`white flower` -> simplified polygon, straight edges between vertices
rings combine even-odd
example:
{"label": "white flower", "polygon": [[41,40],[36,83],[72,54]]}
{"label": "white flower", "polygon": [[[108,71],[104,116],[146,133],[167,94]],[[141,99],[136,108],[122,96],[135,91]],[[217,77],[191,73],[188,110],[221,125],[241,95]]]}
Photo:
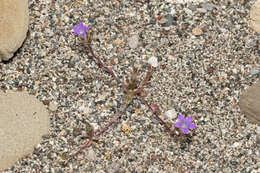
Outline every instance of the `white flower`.
{"label": "white flower", "polygon": [[153,57],[149,58],[148,62],[151,66],[156,67],[158,66],[158,61],[156,57]]}

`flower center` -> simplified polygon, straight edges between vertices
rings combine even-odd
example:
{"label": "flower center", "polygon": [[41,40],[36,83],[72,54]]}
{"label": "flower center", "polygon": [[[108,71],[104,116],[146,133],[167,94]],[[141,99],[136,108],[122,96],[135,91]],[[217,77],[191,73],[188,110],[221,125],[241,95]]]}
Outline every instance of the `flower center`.
{"label": "flower center", "polygon": [[79,33],[82,34],[85,32],[82,30],[80,30]]}
{"label": "flower center", "polygon": [[181,126],[181,128],[187,128],[187,127],[186,123],[183,122]]}

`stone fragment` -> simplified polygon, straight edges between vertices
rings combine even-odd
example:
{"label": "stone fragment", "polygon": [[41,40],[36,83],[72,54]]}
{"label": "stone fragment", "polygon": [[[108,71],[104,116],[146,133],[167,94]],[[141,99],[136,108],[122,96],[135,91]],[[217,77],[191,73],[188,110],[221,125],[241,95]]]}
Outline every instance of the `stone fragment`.
{"label": "stone fragment", "polygon": [[197,27],[193,29],[192,30],[193,35],[198,36],[202,34],[202,30],[199,28]]}
{"label": "stone fragment", "polygon": [[203,8],[197,8],[197,11],[201,13],[207,13],[207,10]]}
{"label": "stone fragment", "polygon": [[165,18],[162,18],[161,16],[159,17],[158,18],[160,24],[164,24],[168,22],[169,21]]}
{"label": "stone fragment", "polygon": [[91,123],[89,124],[93,127],[94,131],[95,131],[99,130],[100,126],[96,123]]}
{"label": "stone fragment", "polygon": [[38,100],[33,96],[24,91],[20,92],[7,91],[6,93],[0,91],[0,155],[0,171],[9,168],[19,159],[33,152],[35,146],[40,143],[44,134],[48,134],[48,130],[50,126],[50,121],[48,116],[48,112],[44,105]]}
{"label": "stone fragment", "polygon": [[232,147],[235,148],[239,147],[241,144],[241,142],[236,142],[234,143],[233,143]]}
{"label": "stone fragment", "polygon": [[176,113],[175,109],[171,109],[169,110],[164,113],[164,117],[169,120],[173,120],[177,118],[177,111]]}
{"label": "stone fragment", "polygon": [[96,155],[95,151],[91,148],[90,148],[87,153],[86,158],[90,161],[95,161],[96,159]]}
{"label": "stone fragment", "polygon": [[256,68],[251,68],[253,69],[249,69],[251,70],[249,71],[251,75],[255,75],[259,73],[260,71]]}
{"label": "stone fragment", "polygon": [[108,167],[107,172],[110,173],[116,173],[120,172],[120,169],[121,165],[119,161],[115,161]]}
{"label": "stone fragment", "polygon": [[113,42],[118,46],[122,44],[123,42],[123,40],[118,39]]}
{"label": "stone fragment", "polygon": [[176,22],[177,18],[170,14],[169,14],[165,16],[158,22],[160,23],[162,27],[168,27],[172,25],[176,25],[177,23]]}
{"label": "stone fragment", "polygon": [[55,103],[51,102],[49,106],[50,111],[55,111],[59,108],[58,107]]}
{"label": "stone fragment", "polygon": [[252,123],[255,123],[260,125],[260,81],[258,81],[258,82],[246,90],[245,93],[242,94],[240,98],[240,103],[239,103],[241,111]]}
{"label": "stone fragment", "polygon": [[133,49],[137,48],[137,47],[139,43],[139,39],[138,35],[134,35],[128,39],[128,43],[129,47]]}
{"label": "stone fragment", "polygon": [[0,54],[0,62],[2,61],[6,61],[13,57],[14,54],[17,50],[22,44],[26,36],[28,29],[29,20],[28,5],[28,0],[0,0]]}
{"label": "stone fragment", "polygon": [[209,11],[213,10],[214,6],[214,5],[210,3],[206,3],[202,5],[202,9],[203,8]]}
{"label": "stone fragment", "polygon": [[260,0],[257,0],[253,6],[252,7],[250,13],[250,17],[251,19],[249,23],[251,28],[255,30],[256,32],[260,32]]}
{"label": "stone fragment", "polygon": [[156,67],[158,66],[158,61],[156,57],[150,57],[148,61],[148,62],[151,66]]}
{"label": "stone fragment", "polygon": [[129,125],[124,122],[123,121],[121,128],[122,132],[123,132],[127,135],[129,135],[131,131],[131,129]]}

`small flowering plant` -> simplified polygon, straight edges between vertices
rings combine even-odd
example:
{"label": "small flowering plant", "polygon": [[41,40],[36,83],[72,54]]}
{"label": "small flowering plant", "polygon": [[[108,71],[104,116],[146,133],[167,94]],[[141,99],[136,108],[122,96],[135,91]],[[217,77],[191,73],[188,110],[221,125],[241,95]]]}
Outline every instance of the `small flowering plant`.
{"label": "small flowering plant", "polygon": [[178,115],[178,119],[179,121],[175,123],[174,122],[174,126],[180,129],[184,134],[188,134],[190,128],[191,129],[195,129],[196,127],[197,126],[193,123],[192,122],[192,116],[189,116],[185,118],[183,118],[185,117],[181,114]]}
{"label": "small flowering plant", "polygon": [[[138,98],[151,110],[153,114],[158,120],[165,128],[169,132],[171,136],[180,135],[174,132],[177,132],[171,129],[172,125],[167,123],[162,119],[161,119],[159,115],[161,112],[158,105],[154,104],[150,105],[145,99],[146,94],[144,90],[145,85],[149,84],[149,81],[152,76],[152,74],[157,65],[157,59],[153,58],[152,60],[148,61],[148,69],[145,76],[142,81],[138,80],[137,81],[137,77],[143,75],[138,75],[138,69],[134,69],[131,75],[133,75],[125,81],[120,79],[114,72],[114,71],[105,64],[100,58],[95,55],[93,50],[91,44],[93,33],[89,32],[90,28],[91,27],[85,26],[81,21],[78,25],[71,27],[74,31],[74,36],[78,36],[83,39],[85,43],[92,58],[93,58],[97,61],[98,65],[111,75],[118,83],[122,85],[122,89],[125,95],[123,107],[121,107],[117,114],[108,124],[108,125],[98,131],[94,131],[93,129],[88,130],[92,133],[88,134],[88,137],[89,140],[74,153],[70,157],[68,161],[78,154],[83,150],[93,144],[93,141],[97,141],[97,138],[102,134],[106,132],[112,124],[119,120],[122,115],[126,110],[128,106],[132,103],[133,99]],[[190,116],[184,118],[183,114],[179,114],[178,118],[178,122],[174,123],[173,126],[181,130],[184,135],[188,134],[190,129],[195,129],[196,125],[192,121],[192,117]]]}
{"label": "small flowering plant", "polygon": [[73,29],[74,30],[74,34],[75,36],[86,37],[86,31],[90,30],[90,27],[88,27],[84,26],[83,22],[80,22],[80,24],[76,26],[73,26],[72,30]]}

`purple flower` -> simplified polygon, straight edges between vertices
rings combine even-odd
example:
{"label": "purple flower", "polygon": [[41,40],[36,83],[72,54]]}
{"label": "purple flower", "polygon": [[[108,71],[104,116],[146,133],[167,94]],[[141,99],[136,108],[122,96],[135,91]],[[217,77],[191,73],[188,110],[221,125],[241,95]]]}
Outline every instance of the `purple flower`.
{"label": "purple flower", "polygon": [[180,128],[183,133],[186,134],[188,133],[189,129],[195,129],[196,127],[194,123],[192,123],[192,116],[189,116],[185,118],[184,117],[181,113],[180,115],[179,113],[178,118],[179,121],[175,123],[174,124],[175,127]]}
{"label": "purple flower", "polygon": [[91,28],[89,27],[85,27],[83,23],[84,22],[79,22],[81,23],[77,26],[73,26],[73,28],[72,28],[74,31],[74,35],[77,36],[79,35],[81,37],[85,37],[86,35],[86,31],[87,31]]}

